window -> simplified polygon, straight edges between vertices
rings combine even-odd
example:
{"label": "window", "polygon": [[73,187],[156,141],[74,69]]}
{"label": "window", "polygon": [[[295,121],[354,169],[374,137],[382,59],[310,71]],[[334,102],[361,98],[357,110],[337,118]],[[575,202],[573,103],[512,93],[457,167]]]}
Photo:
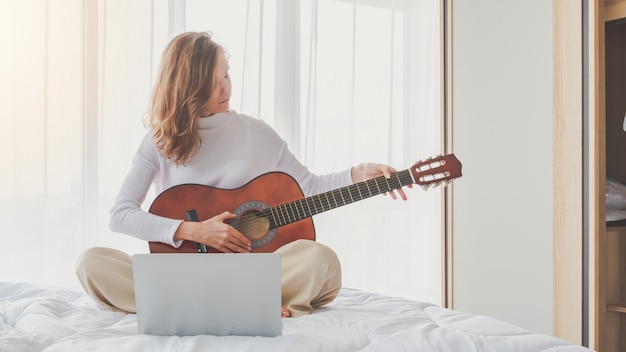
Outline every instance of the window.
{"label": "window", "polygon": [[[361,162],[387,163],[403,170],[416,161],[439,153],[441,110],[440,3],[434,0],[386,0],[212,1],[190,0],[87,1],[71,0],[60,3],[42,0],[0,3],[0,43],[6,50],[2,59],[0,152],[5,161],[0,184],[1,222],[7,232],[0,245],[0,266],[11,269],[2,279],[61,285],[77,285],[73,272],[75,258],[88,246],[110,246],[130,253],[147,252],[147,244],[128,236],[110,233],[107,213],[145,130],[142,124],[153,80],[164,47],[172,36],[184,30],[210,31],[229,53],[233,86],[232,107],[240,112],[266,120],[286,139],[294,153],[316,173],[335,172]],[[417,187],[408,192],[409,202],[393,202],[383,195],[315,216],[318,239],[336,249],[344,268],[344,286],[441,303],[441,197],[438,191],[423,192]]]}

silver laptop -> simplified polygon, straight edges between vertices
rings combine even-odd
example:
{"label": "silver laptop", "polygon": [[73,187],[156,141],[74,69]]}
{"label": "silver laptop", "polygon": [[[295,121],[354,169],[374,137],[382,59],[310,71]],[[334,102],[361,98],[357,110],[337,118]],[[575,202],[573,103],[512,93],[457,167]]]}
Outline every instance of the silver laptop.
{"label": "silver laptop", "polygon": [[181,254],[167,253],[157,254],[134,254],[133,259],[133,269],[138,327],[139,334],[188,336],[192,335],[217,335],[280,336],[282,331],[281,308],[281,264],[280,255],[273,253],[259,253],[237,254],[215,253],[208,254],[190,253]]}

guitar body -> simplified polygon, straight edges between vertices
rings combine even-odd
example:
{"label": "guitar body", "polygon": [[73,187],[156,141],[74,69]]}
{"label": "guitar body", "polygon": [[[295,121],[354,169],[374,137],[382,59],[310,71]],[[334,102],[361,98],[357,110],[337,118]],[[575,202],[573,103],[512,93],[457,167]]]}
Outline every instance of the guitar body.
{"label": "guitar body", "polygon": [[[259,176],[240,188],[227,190],[196,184],[184,184],[175,186],[166,190],[155,199],[148,211],[153,214],[169,218],[186,220],[186,212],[190,210],[196,210],[199,222],[220,214],[225,211],[233,212],[238,216],[229,223],[252,241],[252,252],[270,253],[284,245],[299,239],[315,240],[315,230],[312,218],[303,219],[271,230],[267,219],[254,215],[264,209],[303,198],[303,194],[297,182],[290,176],[284,173],[274,172]],[[167,244],[159,242],[149,242],[151,253],[168,253],[197,252],[194,242],[185,241],[178,249]],[[219,252],[212,248],[208,248],[208,252]]]}

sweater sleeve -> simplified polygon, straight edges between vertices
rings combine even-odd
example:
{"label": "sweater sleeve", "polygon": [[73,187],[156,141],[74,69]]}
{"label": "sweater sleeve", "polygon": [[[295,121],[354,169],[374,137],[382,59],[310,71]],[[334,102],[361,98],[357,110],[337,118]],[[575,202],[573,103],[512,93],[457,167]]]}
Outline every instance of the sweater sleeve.
{"label": "sweater sleeve", "polygon": [[173,235],[182,221],[158,216],[145,211],[141,207],[154,180],[159,167],[158,158],[158,153],[152,145],[149,133],[142,142],[133,160],[129,171],[123,182],[110,213],[110,230],[127,234],[143,240],[164,242],[177,248],[183,241],[173,241]]}
{"label": "sweater sleeve", "polygon": [[288,148],[287,143],[283,141],[281,149],[279,153],[278,169],[292,176],[297,181],[301,188],[305,197],[307,197],[336,189],[353,184],[350,168],[334,173],[322,175],[318,175],[312,172],[296,158]]}

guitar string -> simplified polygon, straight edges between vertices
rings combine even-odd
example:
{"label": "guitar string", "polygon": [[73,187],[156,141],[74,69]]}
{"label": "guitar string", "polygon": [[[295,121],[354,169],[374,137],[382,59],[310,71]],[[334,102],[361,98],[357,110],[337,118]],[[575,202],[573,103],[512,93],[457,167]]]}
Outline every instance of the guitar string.
{"label": "guitar string", "polygon": [[[264,231],[283,226],[311,217],[322,212],[355,202],[354,197],[358,198],[357,201],[397,189],[409,184],[413,182],[409,170],[405,170],[392,174],[390,180],[382,176],[338,189],[264,209],[257,211],[253,216],[243,217],[236,225],[240,228],[251,223],[257,226],[252,226],[247,229],[253,232]],[[302,202],[306,204],[310,213],[297,211],[298,207],[298,202],[303,210]],[[349,193],[351,201],[346,203],[343,196],[342,189]],[[341,205],[336,203],[335,193],[339,193],[344,201]],[[266,218],[269,222],[269,228],[259,222],[257,218]],[[329,198],[330,193],[335,201],[335,206],[332,205]],[[309,203],[311,202],[317,212],[312,213]],[[379,193],[372,193],[374,184]],[[384,182],[387,185],[381,189],[379,184]],[[274,212],[281,216],[277,219]],[[366,189],[367,193],[364,197],[363,194]],[[325,205],[322,197],[326,198]],[[318,205],[322,210],[317,210]],[[372,183],[372,188],[368,185]],[[279,209],[283,206],[284,210]],[[295,206],[296,212],[293,211]],[[290,211],[292,215],[288,215]]]}
{"label": "guitar string", "polygon": [[[389,180],[383,176],[327,192],[283,204],[258,211],[255,217],[243,218],[241,223],[246,224],[251,221],[255,221],[259,217],[263,217],[269,220],[269,228],[259,225],[249,228],[255,231],[265,231],[293,223],[313,216],[324,211],[332,209],[355,202],[353,195],[356,196],[358,191],[358,197],[357,201],[403,187],[409,184],[415,183],[410,172],[410,170],[405,170],[392,174]],[[370,187],[371,182],[377,186],[378,193],[372,194]],[[304,216],[298,210],[298,216],[293,212],[293,208],[298,209],[297,204],[300,203],[300,208],[303,209]],[[340,194],[343,201],[342,205],[337,204],[335,193]],[[346,202],[342,192],[345,189],[350,197],[351,202]],[[278,221],[274,215],[273,209],[280,213],[283,222]],[[430,182],[423,185],[435,184],[439,180],[435,176]],[[386,184],[387,188],[381,190],[378,183],[384,181]],[[329,193],[335,201],[335,207],[330,203]],[[315,213],[311,211],[309,199],[311,201],[316,211]],[[304,208],[302,202],[306,203],[309,213],[304,212]],[[367,187],[367,196],[363,198],[362,187],[364,192]],[[327,207],[324,206],[322,196],[326,199]],[[285,214],[286,211],[291,211],[293,218],[291,218],[289,214]],[[321,207],[322,211],[317,210],[317,204]],[[279,210],[282,206],[285,210]],[[394,182],[394,177],[398,181]],[[319,201],[316,203],[315,198]],[[272,220],[274,223],[272,227]]]}
{"label": "guitar string", "polygon": [[[391,178],[387,179],[382,176],[377,178],[365,181],[345,187],[291,202],[268,208],[258,211],[255,217],[243,218],[241,223],[246,224],[251,221],[256,221],[257,218],[263,217],[269,220],[269,226],[258,225],[255,227],[250,227],[251,230],[258,231],[264,231],[264,235],[269,230],[296,222],[313,216],[324,211],[332,209],[355,202],[353,195],[356,196],[356,192],[360,193],[357,201],[403,187],[403,186],[414,183],[409,169],[392,174]],[[304,212],[304,216],[298,211],[298,216],[293,212],[293,208],[298,209],[297,204],[300,203],[300,207],[304,210],[302,202],[306,203],[309,213]],[[351,202],[346,203],[341,190],[346,190],[350,196]],[[341,205],[337,205],[335,193],[339,193],[344,201]],[[277,213],[280,211],[283,222],[277,221],[273,211],[275,209]],[[371,182],[375,184],[379,193],[372,194],[370,187]],[[380,189],[378,183],[382,181],[386,183],[388,189]],[[363,186],[367,188],[368,193],[366,197],[362,196],[361,188],[365,189]],[[311,212],[309,200],[313,203],[316,213]],[[329,193],[335,201],[335,207],[330,203]],[[326,199],[327,207],[324,206],[322,195]],[[290,210],[294,218],[284,212]],[[322,211],[317,211],[317,204],[321,207]],[[437,182],[436,176],[431,183]],[[397,182],[393,182],[394,176]],[[317,196],[318,202],[314,202]],[[280,210],[280,206],[286,209]]]}
{"label": "guitar string", "polygon": [[[275,219],[274,211],[273,210],[282,206],[286,210],[281,210],[277,209],[276,212],[280,212],[283,221],[273,221],[280,226],[310,217],[318,213],[345,205],[350,204],[346,202],[341,191],[345,190],[350,193],[353,203],[354,201],[352,196],[359,192],[359,198],[363,199],[369,197],[402,187],[405,182],[411,182],[410,175],[399,175],[398,180],[399,184],[387,185],[387,189],[380,189],[379,183],[383,180],[387,183],[387,179],[382,178],[365,181],[361,184],[356,184],[345,187],[341,189],[335,190],[298,200],[261,210],[256,215],[267,218],[271,216]],[[306,204],[309,210],[311,201],[316,209],[318,205],[322,208],[322,211],[311,212],[307,213],[304,209],[302,203]],[[366,183],[375,184],[379,193],[372,193]],[[359,186],[365,186],[369,189],[366,197],[362,196]],[[256,221],[256,218],[243,218],[242,224],[252,221]],[[344,200],[342,204],[338,203],[335,194],[339,194]],[[335,203],[334,207],[330,200],[331,196]],[[303,212],[298,211],[298,203],[303,211]],[[245,219],[251,219],[246,222]],[[288,220],[285,220],[285,215]]]}

